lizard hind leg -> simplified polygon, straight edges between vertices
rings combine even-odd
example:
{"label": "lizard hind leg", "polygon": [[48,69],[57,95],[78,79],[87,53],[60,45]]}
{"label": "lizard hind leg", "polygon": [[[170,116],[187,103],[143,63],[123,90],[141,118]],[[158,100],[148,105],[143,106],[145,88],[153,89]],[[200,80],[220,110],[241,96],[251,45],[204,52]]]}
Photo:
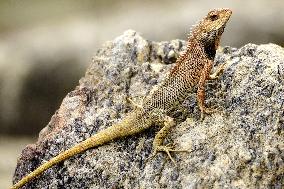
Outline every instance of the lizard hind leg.
{"label": "lizard hind leg", "polygon": [[188,150],[176,150],[174,149],[172,144],[170,143],[166,145],[163,145],[164,140],[171,129],[175,124],[175,123],[172,117],[166,116],[163,123],[164,125],[162,128],[156,135],[153,142],[153,152],[149,158],[148,157],[147,161],[153,158],[157,155],[158,152],[165,152],[173,163],[175,164],[175,166],[177,165],[175,161],[172,157],[170,153],[171,152],[188,152]]}

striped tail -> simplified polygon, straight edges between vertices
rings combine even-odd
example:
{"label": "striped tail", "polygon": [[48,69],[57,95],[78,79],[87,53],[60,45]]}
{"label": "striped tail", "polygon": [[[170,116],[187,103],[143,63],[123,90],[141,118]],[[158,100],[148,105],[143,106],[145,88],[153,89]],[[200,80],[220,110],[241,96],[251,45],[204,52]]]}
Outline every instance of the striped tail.
{"label": "striped tail", "polygon": [[96,147],[116,139],[142,132],[144,130],[150,127],[152,123],[151,124],[151,119],[147,119],[145,112],[141,110],[135,110],[129,114],[119,123],[115,124],[110,127],[103,130],[82,142],[67,150],[54,157],[47,162],[43,164],[37,168],[11,187],[11,189],[17,189],[21,187],[25,184],[33,179],[54,165],[71,157],[75,155],[83,152],[90,148]]}

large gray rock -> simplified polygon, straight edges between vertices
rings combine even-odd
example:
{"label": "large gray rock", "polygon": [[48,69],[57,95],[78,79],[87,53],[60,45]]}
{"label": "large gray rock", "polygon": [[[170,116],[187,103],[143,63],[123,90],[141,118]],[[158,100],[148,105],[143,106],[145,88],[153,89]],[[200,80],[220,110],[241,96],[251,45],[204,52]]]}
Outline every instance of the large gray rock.
{"label": "large gray rock", "polygon": [[[249,44],[239,49],[226,47],[218,51],[216,58],[216,65],[227,63],[225,71],[219,80],[208,82],[206,89],[207,105],[219,109],[216,113],[206,116],[204,120],[200,121],[200,112],[197,106],[194,90],[181,106],[181,111],[177,111],[172,114],[179,123],[168,136],[167,140],[175,143],[177,148],[190,150],[190,152],[173,153],[174,158],[178,162],[176,167],[165,154],[161,153],[151,160],[146,161],[151,152],[153,139],[158,128],[152,128],[141,134],[114,141],[100,147],[88,150],[84,153],[75,156],[53,167],[29,184],[25,188],[268,188],[272,187],[279,188],[283,187],[284,157],[283,131],[284,125],[284,49],[274,44],[262,45]],[[80,81],[79,86],[65,97],[59,109],[51,119],[50,123],[41,131],[37,143],[27,146],[23,151],[19,159],[13,180],[15,182],[42,163],[57,155],[58,153],[71,147],[123,118],[125,114],[132,109],[125,99],[129,96],[138,102],[151,90],[152,86],[161,81],[176,59],[178,53],[184,48],[185,42],[180,40],[175,40],[168,42],[158,42],[147,41],[134,31],[128,31],[112,41],[108,42],[98,51],[85,75]]]}

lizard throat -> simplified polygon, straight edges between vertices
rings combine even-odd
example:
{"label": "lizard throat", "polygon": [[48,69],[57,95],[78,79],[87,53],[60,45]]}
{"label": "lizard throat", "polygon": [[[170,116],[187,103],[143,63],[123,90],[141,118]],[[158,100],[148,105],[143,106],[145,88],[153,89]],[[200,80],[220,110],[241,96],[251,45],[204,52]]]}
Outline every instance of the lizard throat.
{"label": "lizard throat", "polygon": [[218,41],[218,45],[215,44],[215,40],[213,43],[209,43],[205,44],[204,49],[206,54],[209,59],[214,60],[216,54],[216,50],[218,47],[219,43]]}

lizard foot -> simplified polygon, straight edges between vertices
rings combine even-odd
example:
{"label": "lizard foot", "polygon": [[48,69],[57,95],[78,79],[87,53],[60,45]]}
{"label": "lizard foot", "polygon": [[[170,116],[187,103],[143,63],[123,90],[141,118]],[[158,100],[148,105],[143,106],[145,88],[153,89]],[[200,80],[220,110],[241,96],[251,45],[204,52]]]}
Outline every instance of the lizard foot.
{"label": "lizard foot", "polygon": [[215,109],[209,108],[205,108],[201,110],[201,120],[203,120],[205,116],[205,114],[210,114],[215,113],[219,110]]}
{"label": "lizard foot", "polygon": [[209,75],[208,79],[210,80],[214,80],[217,79],[223,74],[226,64],[222,64],[218,66],[217,69],[213,74]]}
{"label": "lizard foot", "polygon": [[152,154],[147,160],[147,161],[154,158],[157,154],[159,152],[165,152],[173,163],[174,163],[175,166],[177,166],[176,162],[175,161],[172,157],[170,153],[171,152],[189,152],[189,150],[178,150],[174,149],[173,145],[170,142],[169,144],[162,146],[156,146],[153,153]]}

